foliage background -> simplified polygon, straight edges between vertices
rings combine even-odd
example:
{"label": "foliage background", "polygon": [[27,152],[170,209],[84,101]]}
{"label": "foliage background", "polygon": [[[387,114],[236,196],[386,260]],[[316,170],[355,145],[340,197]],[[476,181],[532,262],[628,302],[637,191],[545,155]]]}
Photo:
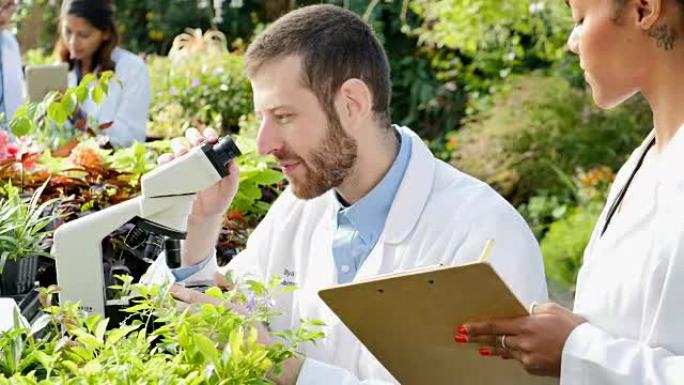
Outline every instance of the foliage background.
{"label": "foliage background", "polygon": [[[609,113],[594,107],[576,57],[568,53],[564,45],[573,25],[567,5],[558,0],[255,0],[251,1],[165,0],[117,0],[118,18],[126,48],[148,56],[155,89],[149,132],[153,136],[174,136],[190,125],[213,125],[234,133],[242,127],[254,131],[254,121],[246,114],[251,107],[251,92],[241,72],[241,53],[251,37],[280,15],[296,7],[323,2],[343,6],[363,16],[374,27],[389,54],[393,81],[392,117],[396,123],[409,126],[423,136],[437,156],[493,185],[498,191],[520,209],[542,244],[551,281],[561,289],[571,292],[588,233],[605,197],[612,176],[651,127],[649,108],[638,98]],[[163,57],[168,51],[174,36],[188,28],[218,29],[228,37],[230,53],[213,61],[196,58],[178,66]],[[51,0],[26,0],[25,7],[34,11],[19,13],[19,27],[30,24],[32,18],[41,17],[44,25],[34,45],[48,53],[55,37],[55,17],[59,1]],[[592,200],[582,196],[587,188],[593,191]],[[31,60],[38,62],[46,56],[33,53]],[[600,182],[592,184],[588,175]]]}

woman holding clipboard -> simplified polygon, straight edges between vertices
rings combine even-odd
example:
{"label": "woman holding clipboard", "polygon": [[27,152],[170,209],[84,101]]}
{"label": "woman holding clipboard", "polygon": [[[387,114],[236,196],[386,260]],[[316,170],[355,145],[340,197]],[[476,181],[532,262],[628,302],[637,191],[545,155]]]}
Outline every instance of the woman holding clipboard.
{"label": "woman holding clipboard", "polygon": [[96,117],[100,124],[112,122],[112,126],[107,129],[106,134],[114,146],[128,146],[134,141],[144,142],[151,94],[148,70],[143,60],[130,52],[118,47],[119,40],[114,17],[114,6],[111,0],[66,0],[62,7],[60,18],[60,37],[55,50],[56,56],[69,65],[69,87],[76,86],[85,75],[91,73],[98,74],[105,71],[114,71],[117,79],[110,84],[109,93],[100,106],[90,100],[81,106],[80,117]]}
{"label": "woman holding clipboard", "polygon": [[601,107],[610,108],[639,92],[645,96],[653,111],[654,129],[619,172],[585,255],[578,279],[574,312],[553,304],[533,306],[528,317],[471,323],[457,327],[456,342],[483,344],[480,355],[517,359],[532,374],[560,377],[560,385],[671,385],[684,383],[684,127],[684,0],[568,0],[576,23],[568,44],[570,50],[578,55],[596,103]]}

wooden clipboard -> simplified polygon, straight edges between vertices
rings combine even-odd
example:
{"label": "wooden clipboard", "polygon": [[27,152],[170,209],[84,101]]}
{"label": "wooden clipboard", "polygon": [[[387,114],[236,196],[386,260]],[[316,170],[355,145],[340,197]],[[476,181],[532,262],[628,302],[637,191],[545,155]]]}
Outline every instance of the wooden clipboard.
{"label": "wooden clipboard", "polygon": [[497,357],[481,357],[478,353],[479,345],[454,343],[454,329],[465,322],[506,317],[522,316],[528,314],[527,310],[487,262],[477,262],[460,266],[429,268],[375,277],[366,281],[336,286],[319,292],[319,296],[369,350],[402,385],[543,385],[558,384],[559,380],[546,377],[537,377],[527,374],[515,360],[504,360]]}

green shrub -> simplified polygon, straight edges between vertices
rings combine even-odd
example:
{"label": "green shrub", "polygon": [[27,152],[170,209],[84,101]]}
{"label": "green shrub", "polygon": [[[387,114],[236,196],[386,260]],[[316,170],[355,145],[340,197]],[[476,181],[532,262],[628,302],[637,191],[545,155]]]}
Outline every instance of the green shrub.
{"label": "green shrub", "polygon": [[515,78],[508,89],[498,94],[493,108],[469,121],[452,139],[453,152],[452,163],[461,169],[489,183],[517,206],[542,192],[551,195],[567,194],[569,186],[567,175],[574,175],[578,169],[590,169],[604,165],[616,170],[625,160],[627,156],[643,139],[652,126],[650,110],[642,100],[634,99],[623,106],[610,111],[603,111],[593,106],[589,93],[572,88],[565,79],[534,74]]}
{"label": "green shrub", "polygon": [[190,125],[200,127],[210,125],[224,132],[236,132],[241,116],[251,111],[252,99],[251,87],[245,75],[243,57],[236,53],[213,54],[200,57],[190,57],[180,60],[174,60],[164,57],[149,57],[148,63],[153,91],[148,132],[150,136],[167,137],[181,136]]}
{"label": "green shrub", "polygon": [[614,180],[615,174],[609,167],[604,166],[586,171],[582,171],[572,178],[567,177],[568,194],[560,196],[542,194],[531,198],[529,202],[520,207],[520,211],[527,219],[541,244],[551,294],[555,300],[570,299],[573,295],[577,274],[582,263],[583,253],[603,207],[610,187]]}
{"label": "green shrub", "polygon": [[573,24],[567,7],[563,2],[553,1],[521,0],[495,1],[487,0],[411,0],[411,9],[418,15],[423,24],[414,31],[419,34],[421,44],[439,48],[432,59],[442,80],[451,79],[468,93],[468,114],[486,109],[491,103],[492,94],[501,87],[511,74],[526,73],[533,70],[549,68],[566,57],[566,41]]}
{"label": "green shrub", "polygon": [[541,247],[548,279],[556,284],[556,286],[566,290],[574,291],[577,275],[582,263],[583,254],[601,212],[603,204],[599,202],[594,202],[586,206],[574,208],[563,218],[551,224],[546,236],[541,243]]}

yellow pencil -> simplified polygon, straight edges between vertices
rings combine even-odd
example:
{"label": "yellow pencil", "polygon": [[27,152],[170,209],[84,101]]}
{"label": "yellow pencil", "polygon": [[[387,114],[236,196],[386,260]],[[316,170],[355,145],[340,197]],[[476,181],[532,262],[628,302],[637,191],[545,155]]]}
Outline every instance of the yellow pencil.
{"label": "yellow pencil", "polygon": [[478,262],[487,262],[492,248],[494,243],[494,239],[492,238],[487,241],[481,254],[478,260]]}

